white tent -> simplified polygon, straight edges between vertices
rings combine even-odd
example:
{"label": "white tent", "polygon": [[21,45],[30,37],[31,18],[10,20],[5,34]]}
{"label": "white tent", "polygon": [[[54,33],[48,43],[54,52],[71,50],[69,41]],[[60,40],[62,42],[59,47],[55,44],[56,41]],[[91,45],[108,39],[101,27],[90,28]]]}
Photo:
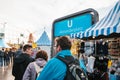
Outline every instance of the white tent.
{"label": "white tent", "polygon": [[51,42],[45,30],[40,37],[36,42],[39,47],[43,50],[45,50],[48,54],[48,59],[50,59],[51,49]]}
{"label": "white tent", "polygon": [[44,31],[41,36],[37,41],[38,42],[36,42],[38,46],[50,46],[51,44],[51,42],[46,32],[47,31]]}
{"label": "white tent", "polygon": [[90,28],[85,31],[82,35],[82,37],[88,37],[92,36],[96,37],[100,35],[104,35],[107,36],[113,33],[120,33],[120,0],[115,4],[115,5],[105,17],[101,20],[95,24]]}
{"label": "white tent", "polygon": [[71,34],[70,36],[74,38],[79,38],[77,37],[82,38],[87,37],[85,38],[90,37],[97,37],[101,35],[107,36],[113,33],[120,33],[120,0],[115,4],[115,5],[105,17],[95,24],[91,26],[91,27],[87,29],[82,33],[81,32],[76,34]]}

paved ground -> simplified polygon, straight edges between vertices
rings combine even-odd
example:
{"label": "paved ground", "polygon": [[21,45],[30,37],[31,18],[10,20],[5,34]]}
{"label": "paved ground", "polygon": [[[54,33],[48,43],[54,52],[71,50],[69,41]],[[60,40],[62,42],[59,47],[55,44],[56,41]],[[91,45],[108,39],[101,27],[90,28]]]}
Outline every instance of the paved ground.
{"label": "paved ground", "polygon": [[0,80],[14,80],[14,77],[12,75],[12,64],[8,65],[10,66],[0,67]]}

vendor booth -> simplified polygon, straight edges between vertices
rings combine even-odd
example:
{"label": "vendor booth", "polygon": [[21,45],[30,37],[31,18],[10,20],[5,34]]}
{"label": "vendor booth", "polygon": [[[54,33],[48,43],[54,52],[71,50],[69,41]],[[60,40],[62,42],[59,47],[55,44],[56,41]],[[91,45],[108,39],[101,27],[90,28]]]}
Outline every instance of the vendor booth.
{"label": "vendor booth", "polygon": [[[120,0],[115,4],[115,5],[105,17],[95,24],[94,24],[83,32],[84,33],[79,32],[77,33],[71,34],[71,37],[74,38],[86,39],[85,43],[86,41],[87,43],[89,42],[91,43],[92,41],[93,44],[97,44],[98,42],[101,43],[103,42],[104,43],[106,42],[108,45],[108,50],[110,55],[113,55],[120,56]],[[96,51],[95,53],[97,54]],[[91,42],[89,41],[91,40]],[[88,46],[87,44],[86,46]]]}
{"label": "vendor booth", "polygon": [[[96,59],[95,63],[94,61],[94,66],[96,65],[96,67],[94,67],[95,68],[96,68],[101,71],[100,72],[100,74],[102,70],[102,73],[107,72],[109,75],[109,80],[120,80],[120,0],[115,4],[115,5],[105,17],[95,24],[93,25],[82,33],[81,33],[79,38],[85,39],[84,41],[87,45],[86,44],[84,49],[86,52],[85,48],[91,49],[90,45],[87,44],[89,43],[93,43],[94,45],[94,50],[92,54],[93,54]],[[110,60],[112,61],[111,65],[107,70],[107,65],[104,64],[107,64],[111,61]],[[87,52],[85,53],[92,53],[89,51]],[[77,34],[72,34],[75,35],[79,35]],[[76,36],[71,36],[74,37],[76,38]],[[107,71],[108,69],[109,71],[108,73]],[[107,79],[103,79],[101,80],[105,80]],[[105,66],[106,66],[106,67],[102,67]],[[98,58],[98,62],[97,60]],[[106,71],[104,71],[105,69]],[[105,62],[106,60],[106,63]],[[93,66],[92,68],[93,69]]]}
{"label": "vendor booth", "polygon": [[120,33],[120,2],[119,0],[116,4],[105,17],[90,28],[84,32],[83,37],[87,37],[94,36],[96,37],[100,35],[104,35],[107,36],[111,34],[112,33]]}
{"label": "vendor booth", "polygon": [[101,39],[107,42],[108,42],[108,44],[109,54],[113,55],[117,55],[120,56],[120,0],[115,4],[115,5],[105,17],[101,20],[89,28],[82,34],[81,33],[82,37],[88,37],[86,38],[90,37],[98,39]]}
{"label": "vendor booth", "polygon": [[[98,20],[98,15],[96,11],[90,10],[81,12],[73,15],[66,16],[62,18],[55,20],[53,24],[52,47],[51,51],[52,50],[51,55],[52,57],[55,55],[53,45],[54,47],[54,42],[57,37],[63,36],[67,36],[71,38],[72,44],[71,52],[74,54],[72,55],[79,58],[77,59],[83,59],[85,65],[89,80],[120,80],[120,0],[115,4],[115,5],[105,17],[99,21]],[[91,17],[92,14],[92,19]],[[86,15],[87,13],[87,17]],[[81,56],[82,54],[82,58]]]}

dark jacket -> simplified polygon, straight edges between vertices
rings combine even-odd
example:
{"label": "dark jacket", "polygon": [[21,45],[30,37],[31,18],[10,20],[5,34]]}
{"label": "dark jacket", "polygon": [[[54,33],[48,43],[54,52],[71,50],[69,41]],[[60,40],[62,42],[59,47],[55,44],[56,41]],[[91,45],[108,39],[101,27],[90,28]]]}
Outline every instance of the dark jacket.
{"label": "dark jacket", "polygon": [[12,70],[12,74],[15,78],[15,80],[22,80],[23,75],[27,67],[30,62],[34,61],[35,60],[28,55],[29,54],[23,53],[18,56],[19,57],[14,58],[13,66]]}
{"label": "dark jacket", "polygon": [[22,50],[20,49],[18,49],[14,55],[14,57],[18,57],[21,53],[22,55]]}

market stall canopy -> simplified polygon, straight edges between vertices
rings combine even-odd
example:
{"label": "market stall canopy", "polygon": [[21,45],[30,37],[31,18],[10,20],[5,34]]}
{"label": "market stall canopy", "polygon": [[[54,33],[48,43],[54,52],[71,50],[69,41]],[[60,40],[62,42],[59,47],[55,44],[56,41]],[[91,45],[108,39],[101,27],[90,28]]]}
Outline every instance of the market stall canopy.
{"label": "market stall canopy", "polygon": [[44,31],[41,36],[37,41],[38,42],[36,42],[38,46],[50,46],[51,45],[51,41],[50,41],[48,36],[46,32],[47,31]]}
{"label": "market stall canopy", "polygon": [[83,33],[80,35],[83,37],[92,37],[90,36],[94,37],[97,37],[101,35],[108,36],[111,34],[117,33],[116,34],[120,35],[120,0],[115,4],[115,5],[105,17],[95,24],[89,28]]}
{"label": "market stall canopy", "polygon": [[10,48],[10,46],[9,46],[5,43],[4,39],[0,39],[0,47],[3,48]]}

